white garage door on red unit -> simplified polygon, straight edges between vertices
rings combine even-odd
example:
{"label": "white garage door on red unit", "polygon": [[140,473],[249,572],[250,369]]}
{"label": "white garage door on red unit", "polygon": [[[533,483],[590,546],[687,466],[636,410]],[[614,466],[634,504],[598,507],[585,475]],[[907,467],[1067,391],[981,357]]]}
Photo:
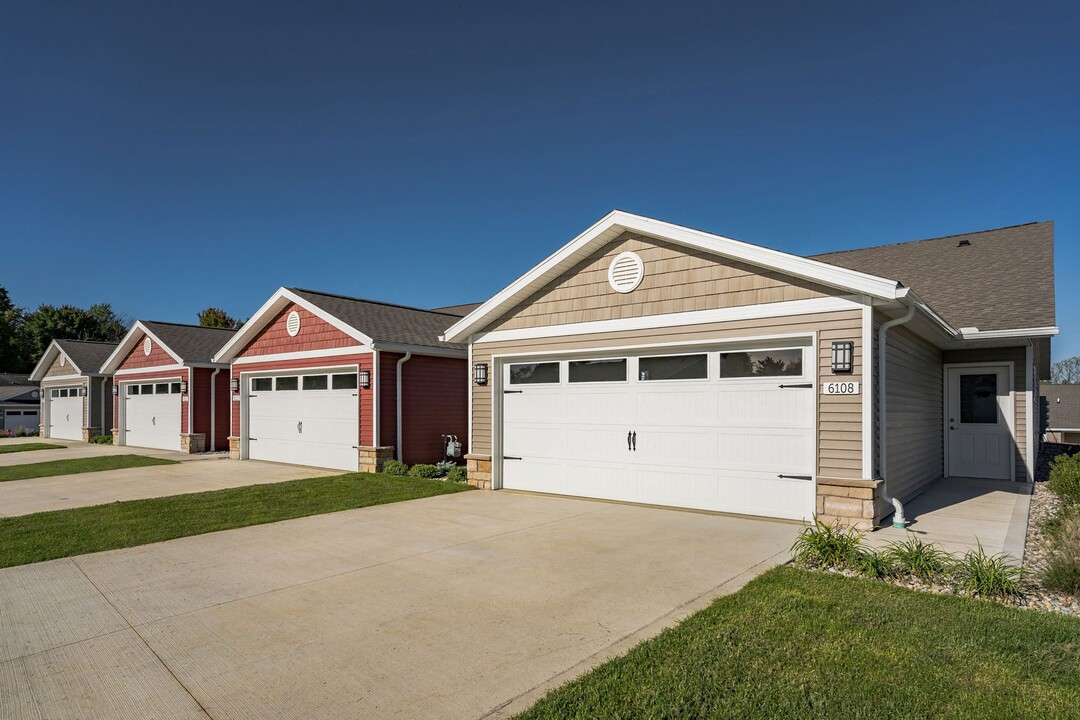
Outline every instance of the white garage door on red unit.
{"label": "white garage door on red unit", "polygon": [[79,394],[80,389],[76,387],[68,388],[51,388],[48,393],[47,417],[48,421],[48,437],[61,439],[82,440],[83,416],[83,398]]}
{"label": "white garage door on red unit", "polygon": [[159,381],[123,384],[125,404],[123,410],[124,434],[124,445],[180,451],[181,445],[181,416],[183,411],[180,380]]}
{"label": "white garage door on red unit", "polygon": [[358,465],[359,407],[356,369],[350,369],[247,377],[247,456],[252,459],[355,471]]}
{"label": "white garage door on red unit", "polygon": [[765,349],[654,350],[647,354],[610,354],[600,357],[502,362],[502,484],[504,488],[791,519],[809,519],[814,512],[815,394],[810,347],[781,347]]}

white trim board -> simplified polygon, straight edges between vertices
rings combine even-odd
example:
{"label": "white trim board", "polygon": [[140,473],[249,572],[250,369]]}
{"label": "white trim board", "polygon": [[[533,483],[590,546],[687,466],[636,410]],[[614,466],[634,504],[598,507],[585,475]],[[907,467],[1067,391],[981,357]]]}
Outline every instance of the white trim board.
{"label": "white trim board", "polygon": [[342,355],[349,355],[368,354],[372,352],[372,348],[368,346],[356,345],[343,347],[306,351],[297,351],[251,356],[236,357],[232,362],[233,365],[247,365],[268,362],[274,362],[321,358]]}
{"label": "white trim board", "polygon": [[[875,396],[874,371],[876,367],[876,358],[874,354],[873,308],[871,304],[864,307],[862,318],[862,380],[863,384],[862,401],[862,475],[864,479],[874,479],[874,437],[873,404]],[[878,352],[885,351],[879,348]]]}
{"label": "white trim board", "polygon": [[146,335],[155,344],[168,354],[178,366],[183,364],[184,360],[163,342],[140,321],[136,322],[99,369],[102,373],[112,373],[117,370],[127,356],[136,346],[139,333]]}
{"label": "white trim board", "polygon": [[162,372],[170,372],[182,370],[188,367],[182,364],[175,364],[171,365],[152,366],[144,368],[133,368],[117,370],[112,376],[119,378],[127,377],[132,375]]}

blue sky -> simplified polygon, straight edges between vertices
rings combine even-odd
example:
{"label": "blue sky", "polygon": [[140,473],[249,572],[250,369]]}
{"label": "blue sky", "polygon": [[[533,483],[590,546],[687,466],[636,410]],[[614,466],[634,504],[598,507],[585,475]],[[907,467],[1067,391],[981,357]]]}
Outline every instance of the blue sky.
{"label": "blue sky", "polygon": [[195,322],[195,312],[210,304],[246,318],[281,284],[429,307],[485,299],[614,207],[797,253],[811,253],[910,240],[1040,220],[1056,220],[1058,323],[1055,359],[1080,354],[1076,245],[1080,229],[1080,54],[1076,49],[1080,4],[1011,3],[487,3],[145,3],[5,3],[0,16],[0,278],[20,305],[108,302],[131,318]]}

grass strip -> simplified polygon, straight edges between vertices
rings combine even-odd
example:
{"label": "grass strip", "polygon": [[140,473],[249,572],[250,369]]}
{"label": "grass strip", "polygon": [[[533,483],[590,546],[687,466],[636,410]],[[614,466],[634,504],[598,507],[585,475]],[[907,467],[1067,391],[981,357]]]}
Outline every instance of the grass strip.
{"label": "grass strip", "polygon": [[117,455],[69,459],[15,465],[0,467],[0,482],[113,470],[171,464],[176,464],[178,461],[137,455]]}
{"label": "grass strip", "polygon": [[986,601],[920,593],[877,582],[782,567],[761,576],[733,595],[723,597],[693,616],[553,692],[517,718],[523,720],[587,718],[1035,718],[1077,717],[1080,710],[1080,619],[1007,607]]}
{"label": "grass strip", "polygon": [[62,449],[66,446],[46,443],[20,443],[18,444],[4,444],[0,445],[0,454],[23,452],[32,451],[54,449]]}
{"label": "grass strip", "polygon": [[205,533],[345,510],[470,490],[465,484],[373,474],[354,473],[337,476],[314,478],[78,508],[0,519],[0,568],[106,550],[129,547]]}

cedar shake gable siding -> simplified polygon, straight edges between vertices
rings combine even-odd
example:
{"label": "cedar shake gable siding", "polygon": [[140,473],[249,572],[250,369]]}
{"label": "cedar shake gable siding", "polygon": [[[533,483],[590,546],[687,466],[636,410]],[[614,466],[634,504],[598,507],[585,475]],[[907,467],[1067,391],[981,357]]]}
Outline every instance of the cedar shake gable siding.
{"label": "cedar shake gable siding", "polygon": [[121,363],[119,369],[125,370],[150,369],[162,366],[177,364],[175,359],[161,347],[159,343],[151,339],[151,352],[147,356],[144,351],[144,344],[147,336],[141,332],[138,341]]}
{"label": "cedar shake gable siding", "polygon": [[[250,357],[270,354],[341,348],[359,345],[359,341],[348,335],[303,307],[291,302],[273,318],[239,354],[238,357]],[[298,313],[301,321],[299,333],[294,337],[289,335],[286,326],[288,315],[295,310]]]}

